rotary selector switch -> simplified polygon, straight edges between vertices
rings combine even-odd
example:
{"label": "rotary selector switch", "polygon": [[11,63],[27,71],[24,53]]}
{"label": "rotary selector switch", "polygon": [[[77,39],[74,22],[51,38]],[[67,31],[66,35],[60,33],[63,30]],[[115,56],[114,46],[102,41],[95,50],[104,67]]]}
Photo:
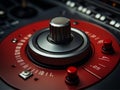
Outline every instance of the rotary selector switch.
{"label": "rotary selector switch", "polygon": [[53,41],[53,43],[64,44],[66,43],[67,44],[72,40],[71,29],[71,24],[69,19],[64,17],[59,17],[52,19],[50,23],[50,34],[48,39],[51,41]]}
{"label": "rotary selector switch", "polygon": [[54,18],[50,21],[49,28],[44,29],[37,32],[30,38],[28,46],[28,55],[34,63],[48,67],[52,67],[53,68],[57,67],[61,68],[65,67],[69,65],[79,63],[77,62],[83,63],[84,59],[89,56],[90,56],[91,51],[90,47],[90,43],[88,38],[86,34],[83,32],[74,28],[71,28],[71,26],[70,19],[63,17],[58,17]]}

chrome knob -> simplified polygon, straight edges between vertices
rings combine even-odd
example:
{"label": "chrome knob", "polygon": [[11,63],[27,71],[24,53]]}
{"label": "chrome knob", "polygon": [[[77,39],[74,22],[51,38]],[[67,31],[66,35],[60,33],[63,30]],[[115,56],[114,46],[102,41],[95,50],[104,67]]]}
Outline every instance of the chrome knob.
{"label": "chrome knob", "polygon": [[55,43],[61,44],[68,43],[70,42],[72,38],[71,33],[71,26],[70,19],[63,17],[57,17],[53,19],[52,19],[50,23],[50,31],[49,40]]}

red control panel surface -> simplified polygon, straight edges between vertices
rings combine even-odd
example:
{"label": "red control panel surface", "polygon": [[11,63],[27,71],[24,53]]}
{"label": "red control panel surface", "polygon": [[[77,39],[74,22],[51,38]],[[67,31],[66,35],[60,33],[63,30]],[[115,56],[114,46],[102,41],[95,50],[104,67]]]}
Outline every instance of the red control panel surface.
{"label": "red control panel surface", "polygon": [[[18,89],[25,90],[79,90],[85,88],[98,82],[103,79],[113,71],[120,59],[120,47],[118,43],[116,38],[113,35],[103,28],[94,24],[92,24],[88,22],[77,20],[71,20],[71,27],[82,31],[86,33],[86,34],[90,40],[91,45],[92,49],[92,54],[88,61],[82,65],[80,65],[77,69],[77,75],[79,78],[79,83],[76,85],[68,85],[65,81],[67,74],[68,76],[68,71],[65,69],[51,69],[36,65],[31,61],[26,52],[28,42],[30,38],[36,31],[44,29],[49,27],[49,20],[45,20],[47,21],[44,21],[33,23],[29,25],[22,27],[11,34],[4,39],[0,44],[0,77],[7,83],[11,86]],[[104,45],[105,46],[105,50],[103,50]],[[106,41],[107,39],[107,43],[106,45]],[[108,53],[112,51],[112,53]]]}

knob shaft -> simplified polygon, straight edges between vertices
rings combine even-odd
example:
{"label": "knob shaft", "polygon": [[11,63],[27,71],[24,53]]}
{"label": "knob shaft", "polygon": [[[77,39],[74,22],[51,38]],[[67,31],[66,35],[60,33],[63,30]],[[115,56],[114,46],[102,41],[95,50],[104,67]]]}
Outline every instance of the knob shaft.
{"label": "knob shaft", "polygon": [[57,17],[53,19],[52,19],[50,23],[50,31],[49,40],[55,43],[64,44],[65,43],[69,43],[70,42],[72,38],[71,33],[71,26],[70,19],[63,17]]}

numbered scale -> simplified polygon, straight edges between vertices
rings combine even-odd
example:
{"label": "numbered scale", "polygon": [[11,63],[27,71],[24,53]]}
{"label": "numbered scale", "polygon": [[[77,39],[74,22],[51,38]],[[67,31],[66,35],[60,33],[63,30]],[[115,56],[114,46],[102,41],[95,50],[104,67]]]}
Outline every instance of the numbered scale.
{"label": "numbered scale", "polygon": [[0,44],[0,76],[4,82],[5,82],[12,87],[23,90],[79,90],[85,88],[94,84],[100,81],[110,74],[113,71],[120,59],[120,47],[117,40],[113,35],[103,28],[94,24],[85,21],[70,19],[63,17],[56,17],[51,20],[47,20],[33,23],[26,26],[20,28],[11,34],[6,37]]}

